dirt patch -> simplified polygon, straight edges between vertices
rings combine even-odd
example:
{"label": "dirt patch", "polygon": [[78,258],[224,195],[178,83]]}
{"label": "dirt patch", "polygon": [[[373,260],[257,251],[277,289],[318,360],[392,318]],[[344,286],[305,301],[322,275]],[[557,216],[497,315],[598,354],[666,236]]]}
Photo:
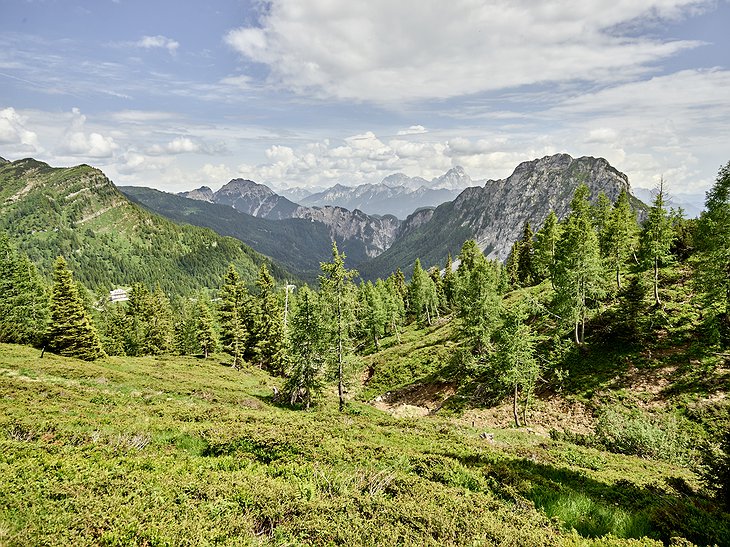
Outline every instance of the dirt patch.
{"label": "dirt patch", "polygon": [[[548,435],[551,430],[568,431],[586,434],[592,432],[595,420],[591,409],[582,403],[569,401],[558,395],[552,394],[548,396],[537,398],[528,413],[528,421],[527,425],[535,434]],[[484,429],[502,429],[514,427],[514,421],[511,401],[506,401],[501,404],[491,408],[483,408],[467,410],[458,420],[465,424]]]}
{"label": "dirt patch", "polygon": [[456,387],[453,383],[441,382],[429,384],[415,384],[394,392],[388,392],[375,398],[371,403],[374,407],[398,417],[407,417],[426,416],[440,409],[444,402],[456,392]]}

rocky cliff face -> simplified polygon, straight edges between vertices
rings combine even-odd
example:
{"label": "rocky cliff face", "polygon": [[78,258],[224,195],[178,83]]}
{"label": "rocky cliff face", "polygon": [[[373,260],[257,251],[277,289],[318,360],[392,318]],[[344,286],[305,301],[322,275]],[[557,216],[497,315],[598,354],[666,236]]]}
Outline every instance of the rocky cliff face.
{"label": "rocky cliff face", "polygon": [[372,217],[359,210],[350,211],[340,207],[301,207],[295,211],[293,217],[306,219],[324,224],[330,231],[332,239],[341,240],[359,240],[364,244],[366,255],[371,258],[379,255],[391,246],[395,240],[401,223],[398,219],[392,216]]}
{"label": "rocky cliff face", "polygon": [[519,238],[525,222],[529,221],[535,230],[540,227],[551,210],[555,211],[559,218],[563,218],[569,211],[570,202],[577,187],[583,182],[589,187],[592,200],[602,191],[614,202],[623,189],[630,190],[627,176],[614,168],[603,158],[583,157],[575,159],[565,153],[521,163],[507,179],[487,181],[483,187],[468,188],[454,202],[454,214],[471,229],[480,247],[489,257],[505,260],[514,241]]}
{"label": "rocky cliff face", "polygon": [[594,200],[602,190],[612,201],[617,198],[622,189],[630,190],[627,176],[610,166],[606,159],[589,157],[573,158],[565,153],[521,163],[507,179],[489,180],[482,186],[468,187],[454,201],[440,205],[431,213],[420,212],[411,216],[404,222],[398,238],[388,250],[361,268],[361,273],[370,278],[386,276],[397,267],[408,270],[419,257],[425,267],[441,263],[448,252],[455,256],[466,239],[474,238],[488,257],[506,260],[513,243],[520,237],[525,222],[529,222],[536,231],[552,209],[561,218],[568,214],[573,194],[581,183],[586,183]]}

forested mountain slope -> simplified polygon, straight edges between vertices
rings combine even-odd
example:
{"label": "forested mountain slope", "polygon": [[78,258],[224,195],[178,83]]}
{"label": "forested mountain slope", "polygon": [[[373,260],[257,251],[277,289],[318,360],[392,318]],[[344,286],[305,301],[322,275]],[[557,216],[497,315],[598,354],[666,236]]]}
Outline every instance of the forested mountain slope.
{"label": "forested mountain slope", "polygon": [[217,287],[228,265],[234,263],[245,280],[252,284],[260,264],[266,261],[279,279],[287,275],[284,270],[236,239],[223,237],[210,230],[191,226],[182,226],[145,210],[127,199],[102,172],[86,165],[68,168],[55,168],[31,158],[0,164],[0,230],[6,231],[16,245],[48,276],[55,257],[63,255],[77,275],[77,279],[90,288],[105,291],[117,286],[128,286],[137,281],[152,286],[159,284],[167,293],[178,294],[204,287]]}

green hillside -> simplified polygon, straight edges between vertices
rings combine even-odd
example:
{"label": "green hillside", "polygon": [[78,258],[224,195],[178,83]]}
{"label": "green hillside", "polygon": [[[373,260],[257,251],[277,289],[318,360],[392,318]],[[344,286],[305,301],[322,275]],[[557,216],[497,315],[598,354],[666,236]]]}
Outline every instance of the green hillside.
{"label": "green hillside", "polygon": [[278,382],[257,368],[236,371],[215,361],[189,358],[109,358],[93,363],[45,355],[21,346],[0,345],[0,465],[3,469],[0,502],[0,541],[4,545],[328,545],[657,545],[675,535],[688,535],[699,543],[727,544],[728,534],[705,501],[691,493],[696,479],[682,467],[668,463],[607,453],[520,431],[498,430],[491,439],[482,438],[483,429],[445,418],[398,419],[353,401],[346,414],[337,413],[333,393],[313,412],[296,412],[271,402],[272,387]]}
{"label": "green hillside", "polygon": [[[126,196],[150,210],[174,221],[210,228],[222,235],[235,237],[260,252],[271,257],[291,272],[304,279],[314,281],[319,273],[320,262],[327,261],[331,253],[331,238],[328,228],[321,223],[302,219],[269,220],[252,216],[225,205],[190,199],[144,187],[123,187],[119,188]],[[351,240],[342,247],[352,260],[365,260],[363,245]]]}
{"label": "green hillside", "polygon": [[26,254],[48,275],[55,257],[63,254],[78,279],[91,289],[106,290],[139,282],[152,286],[158,284],[169,294],[183,294],[202,287],[217,287],[229,263],[234,263],[246,281],[252,283],[259,265],[266,261],[277,277],[283,278],[287,275],[283,269],[233,238],[222,237],[211,230],[177,224],[147,211],[131,202],[98,170],[85,165],[69,168],[54,168],[32,159],[0,164],[0,229],[6,232],[20,251]]}

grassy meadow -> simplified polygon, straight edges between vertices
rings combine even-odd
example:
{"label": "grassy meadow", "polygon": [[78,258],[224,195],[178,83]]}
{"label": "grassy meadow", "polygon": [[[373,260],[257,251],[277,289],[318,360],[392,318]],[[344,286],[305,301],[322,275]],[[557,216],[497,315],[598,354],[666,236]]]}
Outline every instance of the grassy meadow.
{"label": "grassy meadow", "polygon": [[[295,410],[276,403],[271,396],[278,380],[257,369],[232,370],[221,355],[206,360],[187,357],[108,358],[92,363],[59,357],[22,346],[0,344],[0,545],[516,545],[658,545],[673,541],[723,545],[730,544],[730,524],[698,488],[697,476],[685,465],[663,460],[620,455],[523,430],[486,429],[448,415],[398,419],[363,402],[373,394],[352,386],[346,413],[338,413],[335,394],[327,394],[312,411]],[[373,376],[375,383],[398,385],[398,379]],[[445,351],[422,341],[419,352]],[[401,351],[414,341],[405,332]]]}

